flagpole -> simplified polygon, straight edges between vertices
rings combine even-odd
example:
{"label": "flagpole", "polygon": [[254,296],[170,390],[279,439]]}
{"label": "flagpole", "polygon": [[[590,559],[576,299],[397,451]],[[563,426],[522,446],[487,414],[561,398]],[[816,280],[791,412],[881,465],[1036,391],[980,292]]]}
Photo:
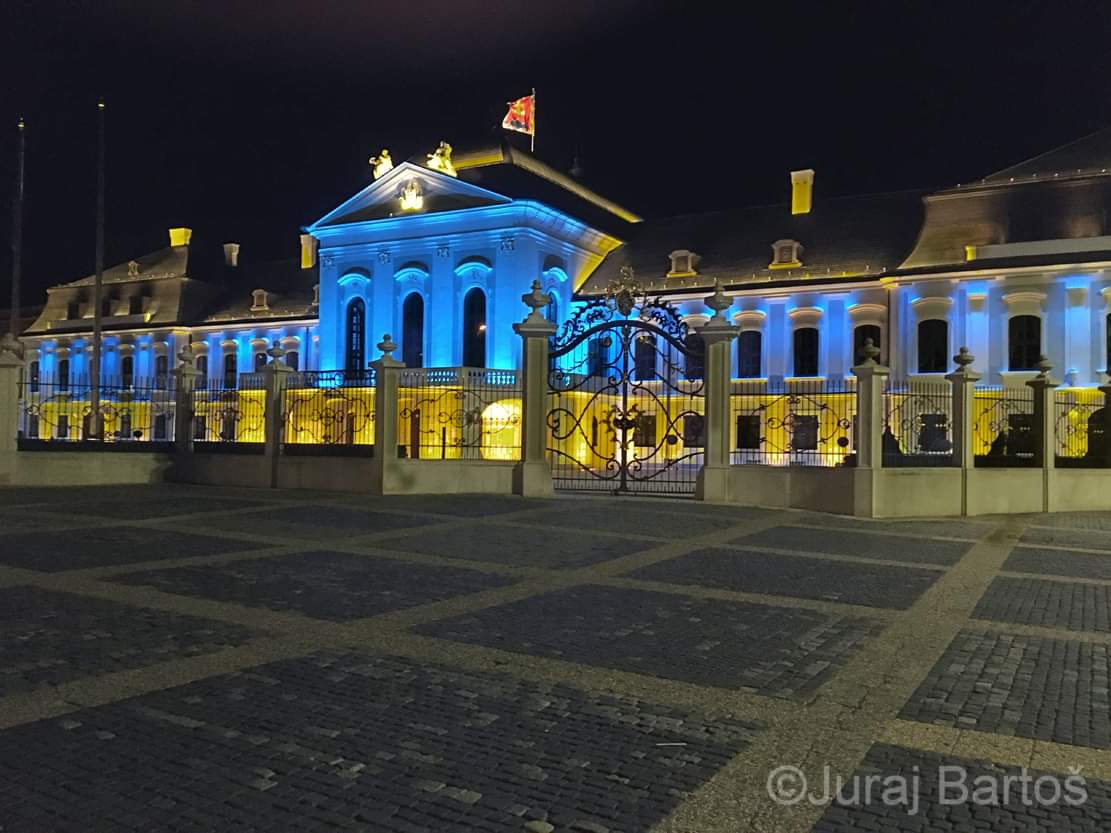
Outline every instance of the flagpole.
{"label": "flagpole", "polygon": [[12,261],[11,310],[10,317],[10,331],[13,336],[19,337],[19,330],[21,299],[20,295],[21,285],[22,229],[25,183],[25,123],[21,116],[17,121],[18,138],[17,177],[13,208]]}
{"label": "flagpole", "polygon": [[100,374],[102,343],[102,324],[104,251],[105,199],[105,104],[101,99],[98,103],[97,211],[96,222],[93,351],[90,371],[91,393],[91,430],[96,439],[103,439],[103,423],[101,418],[100,383]]}
{"label": "flagpole", "polygon": [[530,135],[530,153],[535,153],[535,141],[538,109],[537,106],[536,90],[534,86],[532,89],[532,131]]}

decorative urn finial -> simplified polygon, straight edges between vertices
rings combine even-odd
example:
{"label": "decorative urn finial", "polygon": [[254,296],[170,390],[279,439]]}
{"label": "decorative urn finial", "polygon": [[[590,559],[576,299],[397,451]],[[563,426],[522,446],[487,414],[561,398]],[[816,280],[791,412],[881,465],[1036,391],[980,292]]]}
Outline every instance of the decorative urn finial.
{"label": "decorative urn finial", "polygon": [[377,344],[377,348],[381,351],[385,359],[393,360],[393,352],[398,349],[398,345],[393,342],[391,335],[387,333],[383,337],[382,341]]}
{"label": "decorative urn finial", "polygon": [[1045,354],[1039,356],[1037,367],[1039,371],[1038,378],[1043,379],[1048,379],[1050,370],[1051,372],[1053,365]]}
{"label": "decorative urn finial", "polygon": [[865,338],[861,352],[865,356],[863,363],[865,365],[874,365],[878,363],[878,359],[881,354],[881,350],[876,346],[871,338]]}
{"label": "decorative urn finial", "polygon": [[530,312],[525,322],[536,323],[547,320],[541,311],[546,308],[550,303],[551,299],[550,295],[542,291],[540,279],[534,279],[531,285],[531,291],[521,296],[523,303],[530,308]]}
{"label": "decorative urn finial", "polygon": [[266,352],[271,357],[272,363],[279,364],[283,363],[284,355],[284,351],[277,340],[274,340]]}
{"label": "decorative urn finial", "polygon": [[23,357],[23,346],[13,333],[7,332],[0,339],[0,354],[5,353],[10,353],[19,358]]}
{"label": "decorative urn finial", "polygon": [[732,305],[732,299],[728,296],[725,293],[720,279],[716,279],[714,293],[704,299],[704,302],[707,307],[714,311],[711,321],[723,322],[728,323],[728,322],[723,312]]}
{"label": "decorative urn finial", "polygon": [[192,366],[195,358],[196,358],[191,342],[187,342],[177,354],[177,359],[181,365],[185,365]]}
{"label": "decorative urn finial", "polygon": [[975,357],[971,354],[966,346],[961,346],[957,354],[953,356],[953,360],[958,367],[958,372],[968,369],[975,361]]}

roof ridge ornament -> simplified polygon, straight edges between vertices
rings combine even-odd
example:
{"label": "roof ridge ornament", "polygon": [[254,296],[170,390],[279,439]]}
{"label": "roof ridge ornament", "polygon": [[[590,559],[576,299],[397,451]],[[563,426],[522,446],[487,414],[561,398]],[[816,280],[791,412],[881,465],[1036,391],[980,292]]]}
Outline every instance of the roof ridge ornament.
{"label": "roof ridge ornament", "polygon": [[452,161],[452,146],[445,141],[441,141],[436,149],[431,153],[427,155],[427,166],[431,169],[436,170],[453,177],[457,176],[456,170]]}
{"label": "roof ridge ornament", "polygon": [[368,163],[373,167],[373,175],[375,180],[379,179],[394,168],[394,164],[392,158],[388,149],[383,148],[378,156],[371,156]]}

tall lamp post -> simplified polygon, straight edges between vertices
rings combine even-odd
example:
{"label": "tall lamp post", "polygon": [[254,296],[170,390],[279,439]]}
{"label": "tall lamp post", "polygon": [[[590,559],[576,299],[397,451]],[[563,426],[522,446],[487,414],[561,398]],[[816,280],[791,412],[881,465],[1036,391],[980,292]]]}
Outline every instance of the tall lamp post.
{"label": "tall lamp post", "polygon": [[102,99],[98,104],[97,210],[96,224],[93,345],[90,379],[91,395],[90,432],[96,439],[103,439],[103,421],[101,417],[101,381],[100,377],[102,342],[102,316],[105,207],[105,105]]}
{"label": "tall lamp post", "polygon": [[21,299],[20,295],[22,246],[22,227],[25,184],[25,123],[22,117],[17,121],[18,141],[17,173],[13,206],[13,227],[11,247],[12,253],[12,279],[11,292],[10,331],[13,336],[19,337],[19,330]]}

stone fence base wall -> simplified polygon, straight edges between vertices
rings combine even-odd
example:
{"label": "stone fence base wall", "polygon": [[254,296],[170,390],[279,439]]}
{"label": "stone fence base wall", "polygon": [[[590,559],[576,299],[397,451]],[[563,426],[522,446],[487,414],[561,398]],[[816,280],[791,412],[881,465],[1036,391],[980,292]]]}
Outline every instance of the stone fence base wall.
{"label": "stone fence base wall", "polygon": [[173,455],[162,452],[21,452],[0,452],[0,485],[38,486],[75,486],[140,484],[165,482],[172,466]]}
{"label": "stone fence base wall", "polygon": [[1084,511],[1111,510],[1111,469],[983,468],[979,469],[935,468],[862,469],[844,468],[798,468],[745,465],[730,468],[729,502],[741,505],[799,509],[876,518],[1038,513],[1044,511]]}

